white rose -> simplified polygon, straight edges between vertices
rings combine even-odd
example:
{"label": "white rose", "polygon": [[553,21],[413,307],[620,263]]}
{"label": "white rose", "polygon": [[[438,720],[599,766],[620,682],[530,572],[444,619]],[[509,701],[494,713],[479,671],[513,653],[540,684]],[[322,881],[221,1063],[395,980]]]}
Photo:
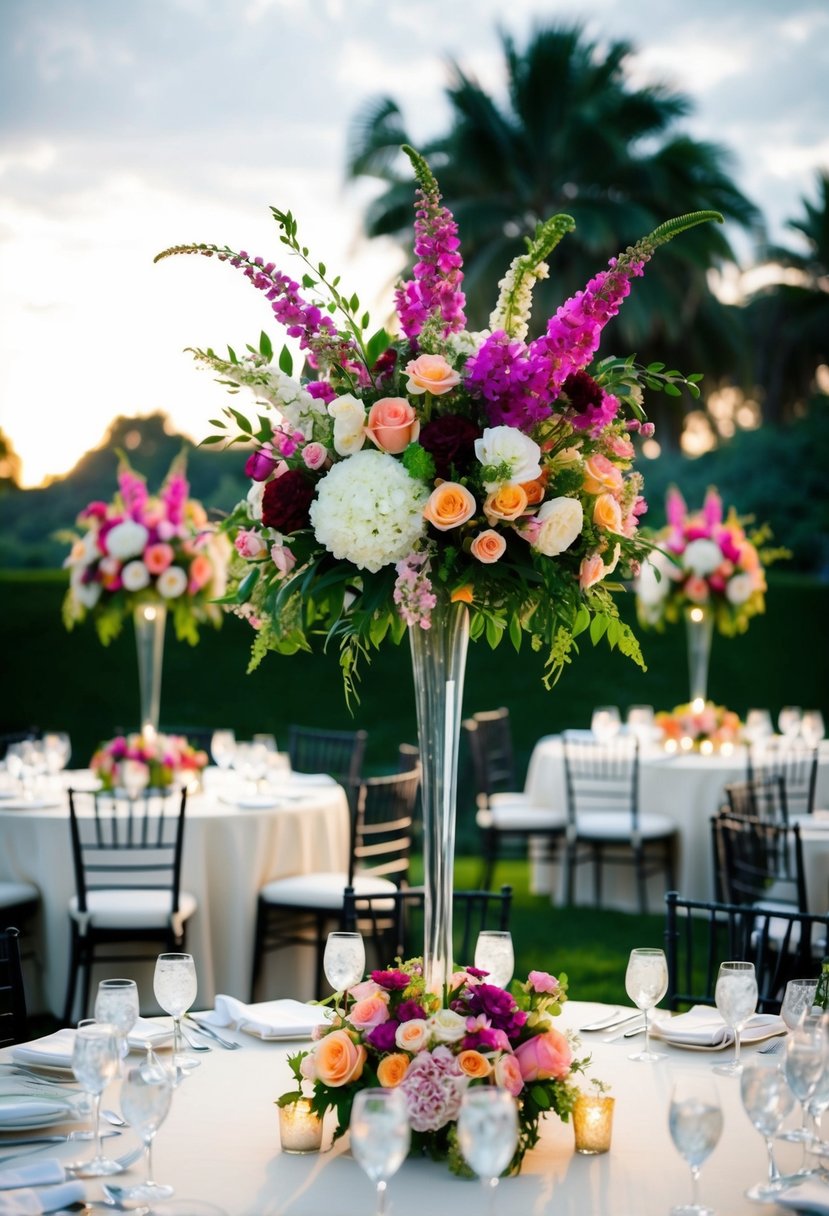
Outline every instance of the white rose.
{"label": "white rose", "polygon": [[121,577],[123,585],[127,591],[140,591],[149,585],[150,579],[149,571],[143,561],[134,560],[126,564],[121,571]]}
{"label": "white rose", "polygon": [[503,425],[485,429],[482,436],[475,441],[475,454],[481,464],[494,470],[505,465],[505,475],[483,481],[487,492],[493,492],[504,484],[522,483],[533,480],[540,475],[540,448],[533,440],[514,427]]}
{"label": "white rose", "polygon": [[177,598],[186,591],[188,583],[187,575],[181,567],[175,566],[170,566],[158,577],[156,587],[160,595],[167,600]]}
{"label": "white rose", "polygon": [[722,552],[718,544],[703,537],[689,542],[682,556],[682,561],[685,568],[700,577],[704,577],[716,570],[723,560]]}
{"label": "white rose", "polygon": [[126,520],[111,529],[107,534],[105,540],[107,551],[110,555],[122,561],[142,555],[149,538],[149,533],[146,527],[132,520]]}
{"label": "white rose", "polygon": [[726,583],[725,594],[730,603],[736,606],[744,604],[752,595],[754,588],[754,581],[750,573],[737,573]]}
{"label": "white rose", "polygon": [[670,589],[670,580],[668,570],[670,563],[660,552],[655,551],[642,563],[636,586],[636,592],[643,606],[650,607],[659,605],[667,595]]}
{"label": "white rose", "polygon": [[466,1033],[466,1019],[455,1011],[444,1007],[429,1019],[429,1027],[435,1039],[444,1043],[451,1043],[460,1041]]}
{"label": "white rose", "polygon": [[79,567],[72,571],[71,584],[72,592],[76,600],[83,608],[90,610],[95,607],[100,597],[102,588],[100,582],[81,582],[82,571]]}
{"label": "white rose", "polygon": [[395,1034],[395,1043],[401,1049],[415,1054],[424,1049],[429,1041],[429,1026],[425,1020],[416,1018],[400,1023]]}
{"label": "white rose", "polygon": [[344,394],[329,403],[328,412],[334,420],[333,445],[339,456],[349,456],[359,451],[365,443],[365,429],[366,413],[363,404],[351,394]]}
{"label": "white rose", "polygon": [[583,507],[578,499],[567,497],[558,497],[542,503],[536,517],[541,526],[533,546],[538,552],[551,557],[560,554],[572,545],[581,533],[583,525]]}
{"label": "white rose", "polygon": [[246,499],[248,506],[248,511],[251,518],[256,521],[262,521],[262,511],[263,497],[266,483],[262,482],[253,482],[247,494]]}

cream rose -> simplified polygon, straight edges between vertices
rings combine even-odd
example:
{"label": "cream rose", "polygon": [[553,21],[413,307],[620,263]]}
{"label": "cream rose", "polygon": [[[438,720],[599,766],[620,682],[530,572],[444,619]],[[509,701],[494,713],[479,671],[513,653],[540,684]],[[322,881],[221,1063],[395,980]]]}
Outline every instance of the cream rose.
{"label": "cream rose", "polygon": [[682,556],[682,561],[685,569],[700,577],[704,577],[714,572],[722,561],[722,552],[719,545],[714,541],[699,537],[688,544]]}
{"label": "cream rose", "polygon": [[328,413],[334,420],[333,444],[337,454],[344,457],[352,455],[360,450],[366,441],[365,426],[366,416],[363,404],[351,394],[344,394],[328,404]]}
{"label": "cream rose", "polygon": [[754,590],[754,579],[750,573],[738,573],[731,578],[726,585],[725,592],[726,597],[730,603],[736,606],[744,604],[751,596]]}
{"label": "cream rose", "polygon": [[429,1026],[424,1019],[416,1018],[402,1023],[398,1026],[395,1035],[395,1043],[401,1049],[415,1054],[425,1049],[429,1038]]}
{"label": "cream rose", "polygon": [[493,492],[506,483],[520,483],[534,480],[541,475],[540,455],[541,450],[538,444],[522,432],[513,427],[502,425],[485,429],[482,436],[474,442],[475,455],[484,468],[484,486],[488,492]]}
{"label": "cream rose", "polygon": [[442,1008],[429,1019],[429,1026],[435,1039],[443,1043],[451,1043],[460,1041],[466,1035],[466,1019],[455,1011],[447,1008]]}
{"label": "cream rose", "polygon": [[536,539],[532,543],[533,548],[546,556],[555,556],[563,552],[571,546],[581,533],[584,520],[583,507],[578,499],[567,497],[557,497],[542,504],[535,518],[540,525]]}

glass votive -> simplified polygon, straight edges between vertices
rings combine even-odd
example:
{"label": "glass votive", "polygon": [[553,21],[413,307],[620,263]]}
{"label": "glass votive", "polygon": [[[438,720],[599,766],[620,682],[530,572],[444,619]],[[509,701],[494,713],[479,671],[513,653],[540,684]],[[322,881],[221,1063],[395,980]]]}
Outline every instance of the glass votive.
{"label": "glass votive", "polygon": [[310,1099],[302,1098],[278,1108],[280,1139],[283,1153],[301,1154],[320,1151],[322,1141],[323,1125],[322,1121],[312,1109]]}
{"label": "glass votive", "polygon": [[594,1155],[604,1153],[610,1149],[611,1141],[613,1113],[615,1099],[608,1096],[582,1094],[576,1099],[573,1110],[573,1121],[576,1152],[587,1155]]}

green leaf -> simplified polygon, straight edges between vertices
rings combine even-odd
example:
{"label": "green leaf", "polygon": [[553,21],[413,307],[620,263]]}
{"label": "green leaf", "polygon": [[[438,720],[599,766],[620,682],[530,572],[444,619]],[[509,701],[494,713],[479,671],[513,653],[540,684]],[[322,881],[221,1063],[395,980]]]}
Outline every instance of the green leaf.
{"label": "green leaf", "polygon": [[386,351],[391,344],[392,338],[384,328],[381,328],[372,335],[367,344],[366,348],[367,362],[370,367],[374,365],[379,357]]}
{"label": "green leaf", "polygon": [[279,369],[286,375],[291,376],[293,372],[293,357],[289,348],[285,344],[280,353],[278,363]]}
{"label": "green leaf", "polygon": [[[308,289],[316,287],[316,280],[306,273],[302,277],[302,286]],[[307,250],[302,251],[306,257],[307,255]]]}
{"label": "green leaf", "polygon": [[523,636],[520,622],[515,614],[510,617],[508,629],[510,640],[516,652],[520,652]]}
{"label": "green leaf", "polygon": [[273,354],[273,349],[271,341],[268,335],[263,331],[261,330],[259,344],[259,352],[263,357],[269,361],[271,361]]}
{"label": "green leaf", "polygon": [[209,435],[201,441],[200,446],[205,446],[214,445],[225,441],[226,436],[220,435]]}
{"label": "green leaf", "polygon": [[591,619],[590,612],[583,603],[579,608],[571,631],[574,638],[585,631],[590,625]]}
{"label": "green leaf", "polygon": [[227,410],[234,419],[241,430],[247,435],[251,435],[251,425],[245,416],[239,411],[232,407],[228,406]]}
{"label": "green leaf", "polygon": [[609,618],[601,614],[597,614],[593,619],[591,623],[589,632],[592,643],[596,645],[606,632],[609,624]]}
{"label": "green leaf", "polygon": [[669,382],[664,385],[664,391],[666,395],[673,397],[681,397],[681,390],[675,385]]}

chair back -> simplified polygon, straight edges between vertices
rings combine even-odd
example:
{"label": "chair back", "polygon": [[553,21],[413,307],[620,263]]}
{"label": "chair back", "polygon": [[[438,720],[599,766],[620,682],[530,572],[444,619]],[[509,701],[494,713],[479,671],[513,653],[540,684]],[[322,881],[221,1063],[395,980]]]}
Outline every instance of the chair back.
{"label": "chair back", "polygon": [[579,815],[592,812],[627,814],[631,817],[631,830],[635,834],[638,828],[638,801],[639,763],[638,740],[633,736],[621,736],[608,741],[600,741],[580,735],[565,733],[563,737],[564,762],[569,824],[574,827]]}
{"label": "chair back", "polygon": [[734,816],[743,816],[762,819],[771,822],[786,823],[788,819],[785,782],[780,774],[770,773],[762,773],[749,780],[729,783],[724,787],[730,812]]}
{"label": "chair back", "polygon": [[135,798],[119,793],[80,791],[69,789],[71,842],[79,913],[87,912],[90,893],[100,890],[163,890],[171,893],[171,912],[178,912],[183,841],[187,793],[185,789],[170,792],[148,789]]}
{"label": "chair back", "polygon": [[[348,887],[344,894],[343,926],[346,931],[360,931],[376,950],[380,967],[388,965],[397,957],[404,959],[422,954],[425,893],[422,888],[406,888],[390,894],[357,895],[352,887]],[[475,890],[456,890],[453,895],[453,934],[456,959],[460,965],[471,965],[478,933],[485,928],[509,931],[512,895],[512,886],[502,886],[499,892]]]}
{"label": "chair back", "polygon": [[478,806],[486,807],[489,798],[492,794],[516,790],[514,754],[509,713],[506,707],[490,711],[480,711],[462,722],[468,740]]}
{"label": "chair back", "polygon": [[26,1040],[26,1005],[19,945],[19,930],[15,928],[8,928],[0,933],[0,1047],[12,1045]]}
{"label": "chair back", "polygon": [[738,904],[787,904],[805,913],[808,909],[801,837],[798,824],[786,825],[747,816],[732,816],[725,810],[714,820],[715,848],[720,864],[721,893],[726,902]]}
{"label": "chair back", "polygon": [[408,874],[412,844],[414,812],[421,778],[420,763],[416,767],[405,772],[363,779],[353,790],[352,844],[348,886],[352,885],[355,874],[387,878],[399,886],[404,884]]}
{"label": "chair back", "polygon": [[783,782],[786,808],[788,816],[812,813],[814,808],[818,768],[818,748],[799,740],[775,740],[749,748],[747,764],[747,776],[749,780],[766,777],[779,777]]}
{"label": "chair back", "polygon": [[289,729],[288,749],[291,766],[294,771],[308,773],[327,773],[345,787],[354,787],[360,780],[368,733],[364,730],[352,731],[320,730],[293,725]]}
{"label": "chair back", "polygon": [[754,963],[758,984],[758,1012],[778,1012],[788,979],[817,976],[829,936],[829,914],[819,915],[776,908],[763,910],[744,904],[685,900],[676,892],[667,892],[666,897],[665,947],[669,974],[669,985],[664,1004],[673,1010],[695,1004],[713,1004],[719,964],[727,960],[746,961]]}

